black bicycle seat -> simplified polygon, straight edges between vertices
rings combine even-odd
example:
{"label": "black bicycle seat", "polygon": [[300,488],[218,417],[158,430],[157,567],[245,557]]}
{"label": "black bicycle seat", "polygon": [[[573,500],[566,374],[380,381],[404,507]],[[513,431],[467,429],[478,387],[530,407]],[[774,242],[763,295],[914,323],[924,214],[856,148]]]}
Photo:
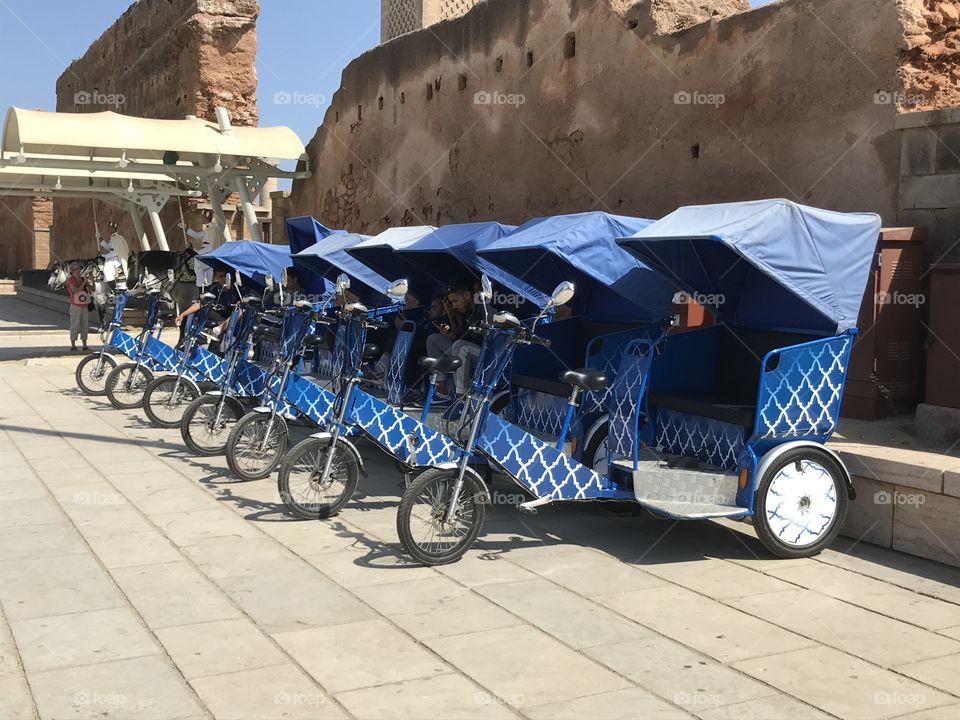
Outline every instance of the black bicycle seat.
{"label": "black bicycle seat", "polygon": [[560,380],[582,390],[591,391],[599,391],[606,387],[608,383],[608,378],[606,374],[600,371],[587,368],[580,368],[582,369],[567,371],[561,374]]}
{"label": "black bicycle seat", "polygon": [[362,352],[362,360],[370,360],[374,359],[380,355],[380,350],[379,346],[373,343],[365,343]]}
{"label": "black bicycle seat", "polygon": [[426,357],[420,358],[419,364],[423,369],[441,374],[445,374],[450,373],[458,369],[462,366],[462,359],[455,357],[447,355],[438,358]]}

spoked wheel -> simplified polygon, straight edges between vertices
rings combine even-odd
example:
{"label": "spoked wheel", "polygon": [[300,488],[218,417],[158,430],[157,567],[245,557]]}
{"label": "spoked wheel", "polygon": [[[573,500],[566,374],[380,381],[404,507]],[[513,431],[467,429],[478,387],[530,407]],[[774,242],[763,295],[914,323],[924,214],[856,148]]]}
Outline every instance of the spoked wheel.
{"label": "spoked wheel", "polygon": [[426,565],[440,565],[458,561],[475,541],[480,532],[484,518],[486,490],[472,473],[466,474],[451,523],[444,522],[457,477],[457,469],[432,469],[424,472],[408,487],[403,497],[398,511],[397,526],[399,537],[404,547],[413,558]]}
{"label": "spoked wheel", "polygon": [[581,457],[581,461],[586,467],[590,468],[600,475],[605,476],[608,471],[608,434],[609,427],[607,421],[599,427],[591,438]]}
{"label": "spoked wheel", "polygon": [[116,358],[111,355],[104,353],[102,357],[102,363],[100,352],[84,357],[77,366],[75,376],[78,387],[84,394],[92,396],[101,396],[105,394],[107,376],[118,364]]}
{"label": "spoked wheel", "polygon": [[766,471],[759,484],[755,505],[755,525],[759,538],[772,553],[783,558],[809,557],[817,554],[833,541],[843,526],[849,502],[844,472],[835,459],[825,451],[810,447],[801,447],[786,452]]}
{"label": "spoked wheel", "polygon": [[292,514],[301,519],[326,519],[337,514],[353,496],[357,488],[359,472],[357,459],[345,442],[340,441],[332,448],[333,456],[330,469],[325,482],[321,478],[328,454],[331,450],[329,438],[307,438],[289,451],[282,461],[278,482],[278,490],[283,501]]}
{"label": "spoked wheel", "polygon": [[108,374],[105,385],[105,392],[112,405],[118,409],[133,409],[141,407],[146,386],[155,379],[152,371],[142,365],[138,367],[135,363],[124,363],[116,367]]}
{"label": "spoked wheel", "polygon": [[218,422],[217,414],[220,397],[205,395],[194,400],[185,410],[180,424],[183,441],[194,455],[207,457],[223,454],[226,449],[228,438],[233,427],[242,415],[241,407],[236,403],[228,400],[224,404]]}
{"label": "spoked wheel", "polygon": [[236,476],[244,480],[256,480],[266,478],[279,465],[287,449],[288,439],[288,432],[285,420],[279,414],[275,417],[268,438],[267,429],[270,419],[270,414],[253,412],[246,415],[236,423],[228,436],[226,454],[229,467]]}
{"label": "spoked wheel", "polygon": [[169,375],[154,379],[147,387],[144,393],[143,408],[146,415],[153,425],[163,428],[171,428],[178,427],[186,408],[197,398],[199,394],[193,385],[182,378],[178,380],[177,376]]}

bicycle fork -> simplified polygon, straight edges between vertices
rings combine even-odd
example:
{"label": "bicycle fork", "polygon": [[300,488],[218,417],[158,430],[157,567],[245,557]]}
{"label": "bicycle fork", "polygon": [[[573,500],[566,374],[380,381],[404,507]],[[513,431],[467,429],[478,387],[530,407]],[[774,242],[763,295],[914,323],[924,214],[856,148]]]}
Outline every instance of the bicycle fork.
{"label": "bicycle fork", "polygon": [[469,458],[472,456],[480,426],[484,416],[482,411],[485,400],[470,396],[467,401],[468,405],[477,402],[476,414],[471,425],[470,433],[458,463],[458,475],[451,494],[450,500],[445,512],[443,522],[450,525],[453,521],[465,480]]}
{"label": "bicycle fork", "polygon": [[319,480],[320,484],[325,484],[328,478],[332,465],[336,447],[340,436],[355,386],[359,382],[359,378],[352,378],[347,381],[348,384],[336,418],[333,426],[331,430],[331,437],[322,472]]}

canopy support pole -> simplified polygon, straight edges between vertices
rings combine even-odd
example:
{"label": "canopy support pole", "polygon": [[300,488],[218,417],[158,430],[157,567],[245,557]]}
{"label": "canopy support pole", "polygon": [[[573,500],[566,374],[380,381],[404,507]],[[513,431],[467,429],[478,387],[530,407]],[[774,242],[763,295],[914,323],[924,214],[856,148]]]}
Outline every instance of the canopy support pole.
{"label": "canopy support pole", "polygon": [[250,235],[251,239],[257,242],[262,242],[262,235],[258,219],[246,184],[242,178],[237,178],[235,184],[240,199],[246,222],[250,230]]}
{"label": "canopy support pole", "polygon": [[169,247],[161,219],[157,210],[153,208],[147,210],[152,225],[159,249],[163,251],[169,251]]}
{"label": "canopy support pole", "polygon": [[142,250],[147,251],[151,250],[149,239],[146,232],[139,209],[133,203],[129,203],[129,211],[136,234]]}
{"label": "canopy support pole", "polygon": [[213,180],[207,182],[206,192],[212,208],[214,222],[209,226],[215,229],[214,246],[218,247],[225,242],[233,241],[226,217],[223,210],[223,204],[227,196],[225,189],[220,186]]}

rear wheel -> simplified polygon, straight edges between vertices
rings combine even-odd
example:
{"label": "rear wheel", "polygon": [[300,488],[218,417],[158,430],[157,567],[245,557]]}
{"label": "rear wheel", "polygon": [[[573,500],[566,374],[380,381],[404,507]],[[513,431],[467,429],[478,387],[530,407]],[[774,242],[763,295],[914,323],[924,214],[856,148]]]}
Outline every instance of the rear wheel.
{"label": "rear wheel", "polygon": [[105,385],[106,395],[113,406],[118,409],[134,409],[142,406],[143,398],[146,387],[154,378],[152,371],[142,365],[138,366],[134,363],[125,363],[116,367],[108,374]]}
{"label": "rear wheel", "polygon": [[226,449],[228,438],[233,427],[243,414],[239,404],[226,399],[217,421],[218,408],[221,398],[217,396],[204,395],[194,400],[186,409],[180,423],[182,437],[185,444],[194,455],[207,457],[223,454]]}
{"label": "rear wheel", "polygon": [[236,476],[244,480],[260,480],[271,474],[281,461],[287,449],[288,433],[286,422],[280,415],[275,416],[268,436],[267,431],[272,416],[268,413],[251,412],[247,414],[236,423],[228,436],[226,454],[229,467]]}
{"label": "rear wheel", "polygon": [[786,452],[767,469],[758,486],[755,504],[754,524],[760,540],[775,555],[786,558],[808,557],[817,554],[834,540],[843,526],[849,502],[844,471],[828,452],[812,447],[800,447]]}
{"label": "rear wheel", "polygon": [[101,360],[101,353],[96,353],[85,357],[81,360],[76,369],[75,376],[78,387],[84,394],[92,396],[101,396],[105,394],[106,379],[109,374],[118,364],[116,358],[111,355],[104,353]]}
{"label": "rear wheel", "polygon": [[143,401],[143,409],[150,422],[159,428],[173,428],[179,426],[186,408],[198,397],[198,393],[194,385],[181,378],[173,375],[168,375],[156,379],[149,384],[145,391]]}
{"label": "rear wheel", "polygon": [[[341,440],[331,450],[329,438],[307,438],[291,449],[282,462],[278,482],[278,490],[283,501],[292,514],[301,519],[326,519],[337,514],[353,496],[358,485],[359,471],[357,459],[346,443]],[[320,480],[329,452],[334,452],[330,470],[325,481]]]}
{"label": "rear wheel", "polygon": [[426,565],[440,565],[458,561],[477,539],[484,519],[486,490],[481,482],[470,472],[465,475],[464,481],[451,522],[447,523],[445,519],[458,473],[458,469],[432,469],[424,472],[412,482],[405,492],[400,504],[397,520],[398,535],[404,547],[413,558]]}
{"label": "rear wheel", "polygon": [[608,470],[608,434],[609,426],[606,420],[594,433],[587,445],[581,457],[581,461],[586,467],[590,468],[599,475],[606,475]]}

